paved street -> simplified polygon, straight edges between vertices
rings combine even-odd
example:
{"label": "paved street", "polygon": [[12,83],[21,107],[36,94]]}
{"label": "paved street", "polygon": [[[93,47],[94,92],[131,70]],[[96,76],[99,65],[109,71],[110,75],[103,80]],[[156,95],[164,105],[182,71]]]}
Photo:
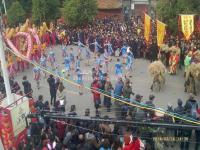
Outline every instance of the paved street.
{"label": "paved street", "polygon": [[[166,75],[166,85],[164,89],[160,92],[152,93],[150,89],[151,84],[152,80],[149,73],[148,74],[148,69],[149,61],[142,59],[136,59],[134,62],[134,67],[133,76],[131,80],[133,84],[133,89],[134,93],[143,95],[143,101],[147,101],[149,94],[154,94],[156,98],[155,99],[155,103],[157,107],[161,108],[166,109],[168,103],[171,103],[173,107],[177,107],[177,99],[180,98],[185,102],[188,97],[188,94],[184,93],[184,79],[182,71],[178,71],[178,75],[174,76]],[[72,104],[75,104],[77,108],[77,112],[80,116],[84,114],[86,108],[90,108],[91,115],[95,116],[95,110],[93,105],[92,96],[91,92],[86,89],[83,90],[84,94],[80,96],[78,92],[79,92],[78,88],[70,83],[64,82],[64,84],[67,90],[67,101],[66,110],[69,111]],[[36,100],[38,95],[42,94],[46,100],[50,101],[49,87],[47,81],[42,76],[41,84],[41,88],[38,90],[36,86],[36,82],[33,79],[32,67],[24,72],[19,74],[16,78],[21,86],[22,76],[26,75],[31,83],[34,92],[33,95]],[[94,63],[94,59],[91,59],[90,67],[85,65],[86,60],[81,61],[81,65],[82,71],[88,74],[83,77],[86,86],[90,86],[92,80],[91,73],[91,69]],[[62,62],[63,64],[63,59],[61,55],[61,50],[60,46],[57,46],[53,49],[56,55],[57,63],[61,65],[59,68],[61,70],[64,68]],[[114,76],[114,72],[113,68],[116,61],[116,58],[113,57],[113,60],[109,67],[111,71],[110,78],[114,86],[116,81],[116,77]],[[114,117],[114,112],[107,113],[105,108],[101,106],[101,116],[108,115],[111,117]],[[71,78],[76,79],[75,73],[72,73]],[[177,143],[174,148],[178,150],[179,145]],[[67,46],[70,47],[77,49],[77,46]],[[199,96],[195,98],[199,101]],[[195,145],[191,145],[190,149]],[[168,150],[167,148],[164,149]],[[114,107],[114,105],[111,106]]]}
{"label": "paved street", "polygon": [[[174,76],[166,75],[166,85],[164,89],[160,92],[152,93],[150,89],[150,86],[152,82],[152,79],[148,73],[148,69],[149,61],[142,59],[135,59],[133,68],[134,68],[132,80],[133,84],[133,89],[134,93],[143,95],[143,101],[147,101],[149,94],[153,94],[156,96],[155,101],[156,106],[161,108],[166,109],[168,103],[171,103],[175,108],[177,104],[177,99],[180,98],[185,102],[188,97],[188,94],[184,93],[184,83],[183,72],[181,71],[178,72],[178,75]],[[91,108],[92,115],[95,111],[93,105],[92,96],[90,91],[86,89],[83,90],[84,94],[80,96],[78,93],[79,91],[77,87],[69,83],[63,82],[67,89],[67,111],[73,103],[76,105],[78,114],[82,115],[86,108]],[[36,88],[36,84],[34,80],[33,81],[33,77],[32,68],[21,73],[17,76],[17,80],[21,83],[23,75],[27,75],[29,80],[31,81],[34,92],[34,98],[38,99],[37,98],[40,93],[45,96],[45,100],[50,100],[49,92],[49,88],[46,79],[42,78],[41,83],[41,87],[39,90]],[[86,86],[90,86],[92,80],[91,73],[91,69],[94,63],[94,59],[91,59],[90,66],[85,66],[85,60],[81,61],[81,66],[83,73],[87,73],[83,78]],[[61,55],[61,50],[60,46],[57,46],[53,49],[56,55],[57,64],[61,65],[59,68],[60,70],[64,68],[62,62],[63,64],[63,59]],[[114,74],[113,68],[117,58],[113,58],[113,60],[109,67],[111,70],[110,78],[113,84],[116,82],[116,78]],[[72,73],[71,78],[75,80],[76,76],[75,73]],[[75,46],[72,47],[76,50],[78,48]],[[197,96],[197,101],[199,98]],[[68,46],[68,48],[72,46]],[[105,108],[100,108],[103,109]]]}

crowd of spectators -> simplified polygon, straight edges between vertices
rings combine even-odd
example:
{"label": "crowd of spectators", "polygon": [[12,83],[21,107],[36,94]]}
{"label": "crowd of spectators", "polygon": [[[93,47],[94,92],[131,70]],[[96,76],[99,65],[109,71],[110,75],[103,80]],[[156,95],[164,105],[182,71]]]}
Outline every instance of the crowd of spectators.
{"label": "crowd of spectators", "polygon": [[[192,130],[177,130],[158,128],[160,129],[152,129],[129,125],[123,126],[119,124],[107,123],[88,121],[76,121],[72,119],[63,120],[47,118],[38,118],[38,122],[30,124],[28,132],[28,143],[22,142],[19,146],[18,150],[30,150],[34,149],[39,150],[109,150],[138,150],[142,149],[151,150],[164,149],[163,146],[169,147],[173,147],[175,143],[170,141],[154,141],[152,137],[161,136],[187,137],[189,140],[179,142],[181,149],[189,149],[189,146],[192,135]],[[79,40],[84,44],[88,44],[91,51],[94,51],[95,46],[88,43],[94,43],[95,39],[101,46],[101,51],[102,53],[107,42],[110,42],[114,51],[116,51],[126,44],[130,46],[135,58],[143,57],[148,58],[152,61],[157,60],[158,48],[156,43],[153,39],[149,46],[145,44],[142,34],[143,25],[132,20],[127,24],[121,23],[120,21],[107,18],[103,20],[95,20],[92,24],[84,26],[80,28],[72,28],[68,26],[65,26],[59,29],[66,32],[65,42],[69,45],[75,43]],[[139,94],[135,94],[132,90],[132,86],[130,81],[127,77],[124,81],[120,77],[114,86],[105,75],[102,81],[95,77],[91,85],[91,89],[95,89],[96,91],[92,91],[94,104],[96,111],[96,117],[102,117],[100,111],[101,111],[100,107],[105,106],[108,112],[113,111],[110,95],[111,96],[133,104],[144,105],[151,108],[156,108],[154,103],[155,95],[150,95],[148,101],[144,102],[142,101],[143,96]],[[69,112],[65,111],[66,98],[64,92],[65,88],[59,80],[50,75],[47,81],[49,85],[51,100],[50,101],[44,101],[43,96],[39,95],[38,99],[35,104],[38,112],[54,110],[53,111],[63,114],[64,113],[68,116],[78,116],[75,105],[72,105]],[[157,116],[156,111],[145,110],[135,107],[131,107],[118,101],[115,101],[114,106],[115,115],[118,120],[139,121],[160,121],[170,123],[185,123],[180,120],[172,118],[167,115],[161,116]],[[179,115],[188,117],[199,120],[200,110],[198,104],[193,95],[190,95],[184,106],[182,100],[178,98],[177,105],[174,109],[169,103],[166,110],[170,113],[175,113]],[[25,75],[23,78],[22,84],[24,88],[22,93],[19,83],[10,78],[10,83],[12,92],[22,95],[24,94],[31,98],[33,90],[32,91],[31,84]],[[184,41],[176,41],[176,38],[170,36],[168,45],[172,45],[179,44],[182,50],[186,51],[191,48],[191,45],[197,42],[197,47],[192,47],[193,48],[198,49],[198,41],[194,40],[190,43],[184,43]],[[200,149],[200,131],[196,129],[195,133],[196,137],[195,146],[196,150]],[[3,79],[0,75],[0,86],[1,98],[5,97],[5,88]],[[90,117],[90,109],[86,109],[85,114],[86,117]],[[106,95],[101,100],[101,95],[98,91],[103,91]],[[109,117],[105,115],[104,119],[109,119]],[[131,98],[134,94],[135,98]],[[58,38],[58,43],[61,42]]]}

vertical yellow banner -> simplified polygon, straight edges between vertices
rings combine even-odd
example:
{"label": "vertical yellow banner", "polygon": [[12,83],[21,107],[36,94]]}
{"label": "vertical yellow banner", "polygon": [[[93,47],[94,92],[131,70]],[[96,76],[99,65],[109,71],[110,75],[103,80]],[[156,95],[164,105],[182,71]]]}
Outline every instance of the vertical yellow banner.
{"label": "vertical yellow banner", "polygon": [[149,42],[150,37],[151,25],[151,17],[149,15],[145,14],[144,21],[144,37],[147,42]]}
{"label": "vertical yellow banner", "polygon": [[159,47],[162,43],[163,44],[165,34],[166,28],[166,24],[163,23],[157,20],[157,43]]}
{"label": "vertical yellow banner", "polygon": [[186,40],[190,40],[189,39],[194,30],[194,15],[181,15],[181,23],[182,31],[185,36]]}

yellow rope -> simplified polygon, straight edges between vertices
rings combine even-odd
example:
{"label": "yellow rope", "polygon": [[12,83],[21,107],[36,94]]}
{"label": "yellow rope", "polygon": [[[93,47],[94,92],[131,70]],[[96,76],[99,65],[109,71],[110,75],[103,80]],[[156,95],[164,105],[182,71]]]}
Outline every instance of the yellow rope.
{"label": "yellow rope", "polygon": [[[137,105],[137,104],[130,103],[119,99],[106,94],[90,88],[85,86],[82,86],[86,89],[92,91],[101,93],[101,94],[110,98],[111,98],[111,100],[123,103],[124,104],[126,104],[130,106],[135,107],[142,109],[153,111],[163,114],[165,114],[173,118],[174,121],[174,118],[186,121],[187,122],[195,124],[200,125],[200,122],[198,121],[194,121],[180,117],[173,114],[166,113],[165,111],[156,109],[155,108],[151,108]],[[19,53],[18,54],[10,49],[11,48],[7,48],[8,50],[18,57],[19,57],[35,66],[39,67],[42,70],[48,73],[49,74],[50,74],[63,80],[75,86],[80,86],[79,84],[62,77],[49,71],[45,69],[39,65],[31,61]]]}

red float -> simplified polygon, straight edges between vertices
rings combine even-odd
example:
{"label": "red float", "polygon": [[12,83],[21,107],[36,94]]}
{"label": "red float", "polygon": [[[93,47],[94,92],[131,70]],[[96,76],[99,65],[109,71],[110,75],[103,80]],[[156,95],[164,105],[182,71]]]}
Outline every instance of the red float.
{"label": "red float", "polygon": [[4,149],[6,150],[12,147],[17,149],[18,146],[21,141],[27,142],[26,141],[27,130],[26,127],[26,120],[25,118],[27,114],[33,111],[34,111],[34,103],[33,99],[28,99],[27,97],[23,97],[19,95],[13,94],[15,101],[13,104],[9,105],[6,104],[6,100],[4,99],[0,104],[0,138],[2,142]]}

